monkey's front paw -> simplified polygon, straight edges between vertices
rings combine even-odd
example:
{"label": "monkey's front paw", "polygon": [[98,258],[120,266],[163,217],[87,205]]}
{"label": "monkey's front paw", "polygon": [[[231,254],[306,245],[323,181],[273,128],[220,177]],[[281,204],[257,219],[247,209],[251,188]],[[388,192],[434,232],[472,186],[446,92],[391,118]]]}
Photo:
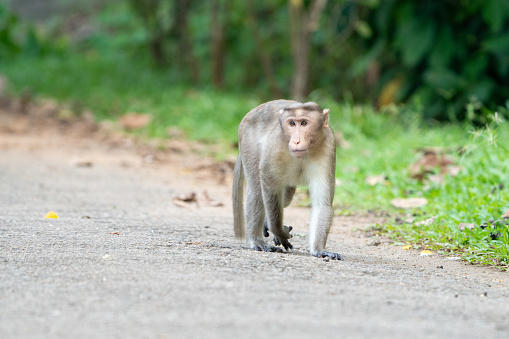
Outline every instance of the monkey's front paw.
{"label": "monkey's front paw", "polygon": [[[291,226],[283,226],[283,232],[286,239],[289,239],[293,237],[294,236],[289,233],[292,231],[293,227]],[[278,246],[282,245],[282,243],[279,238],[275,237],[274,238],[274,242],[276,246]],[[290,248],[292,248],[291,246]]]}
{"label": "monkey's front paw", "polygon": [[274,242],[276,246],[278,246],[282,245],[285,249],[287,252],[289,249],[293,249],[293,245],[286,239],[284,240],[279,240],[278,238],[274,237]]}
{"label": "monkey's front paw", "polygon": [[254,250],[268,252],[283,252],[282,249],[277,247],[266,244],[259,244],[252,247]]}
{"label": "monkey's front paw", "polygon": [[332,252],[323,251],[319,251],[313,255],[320,258],[328,257],[333,260],[344,260],[343,258],[340,254]]}

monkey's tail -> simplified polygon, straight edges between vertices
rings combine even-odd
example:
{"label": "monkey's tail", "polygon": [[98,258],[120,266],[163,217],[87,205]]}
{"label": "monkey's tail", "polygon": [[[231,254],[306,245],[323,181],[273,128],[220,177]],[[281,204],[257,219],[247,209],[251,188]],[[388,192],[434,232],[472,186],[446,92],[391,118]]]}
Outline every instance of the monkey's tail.
{"label": "monkey's tail", "polygon": [[234,231],[235,237],[240,238],[245,238],[245,221],[243,201],[244,183],[244,174],[242,161],[239,153],[234,170],[234,176],[232,196],[233,205],[234,225]]}

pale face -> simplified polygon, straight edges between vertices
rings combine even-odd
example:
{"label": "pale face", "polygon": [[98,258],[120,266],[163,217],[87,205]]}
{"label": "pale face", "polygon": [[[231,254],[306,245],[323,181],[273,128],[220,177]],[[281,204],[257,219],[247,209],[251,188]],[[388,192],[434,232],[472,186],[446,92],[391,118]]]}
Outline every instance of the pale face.
{"label": "pale face", "polygon": [[295,110],[288,112],[284,111],[281,115],[281,123],[284,133],[287,138],[289,143],[288,146],[291,155],[296,158],[302,158],[309,154],[310,149],[314,141],[319,138],[322,131],[327,122],[327,117],[325,112],[300,110]]}

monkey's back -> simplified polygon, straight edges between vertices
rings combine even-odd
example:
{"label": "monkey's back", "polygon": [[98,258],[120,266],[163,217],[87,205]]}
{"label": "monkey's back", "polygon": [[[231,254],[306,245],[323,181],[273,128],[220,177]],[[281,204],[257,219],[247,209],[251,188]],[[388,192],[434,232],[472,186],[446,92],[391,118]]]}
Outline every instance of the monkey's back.
{"label": "monkey's back", "polygon": [[264,103],[256,107],[249,111],[240,123],[238,132],[239,142],[239,149],[242,151],[243,146],[251,148],[257,144],[261,141],[256,139],[256,136],[268,134],[274,136],[281,133],[279,119],[279,112],[286,107],[297,102],[292,100],[287,100],[282,99],[278,100],[275,100]]}

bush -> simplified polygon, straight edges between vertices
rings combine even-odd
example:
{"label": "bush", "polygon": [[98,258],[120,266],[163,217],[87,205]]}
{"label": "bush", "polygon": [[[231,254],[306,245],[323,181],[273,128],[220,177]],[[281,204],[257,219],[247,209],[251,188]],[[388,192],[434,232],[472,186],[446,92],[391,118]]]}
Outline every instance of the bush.
{"label": "bush", "polygon": [[443,120],[457,120],[472,119],[485,124],[485,115],[482,109],[472,111],[474,115],[470,117],[464,107],[472,100],[486,103],[489,109],[506,112],[509,105],[509,58],[509,2],[504,0],[444,1],[387,0],[373,3],[369,6],[370,10],[366,16],[374,34],[368,41],[372,51],[358,62],[357,67],[365,68],[372,62],[378,62],[381,68],[382,79],[378,97],[379,105],[394,101],[412,101],[419,100],[423,107],[425,117]]}

